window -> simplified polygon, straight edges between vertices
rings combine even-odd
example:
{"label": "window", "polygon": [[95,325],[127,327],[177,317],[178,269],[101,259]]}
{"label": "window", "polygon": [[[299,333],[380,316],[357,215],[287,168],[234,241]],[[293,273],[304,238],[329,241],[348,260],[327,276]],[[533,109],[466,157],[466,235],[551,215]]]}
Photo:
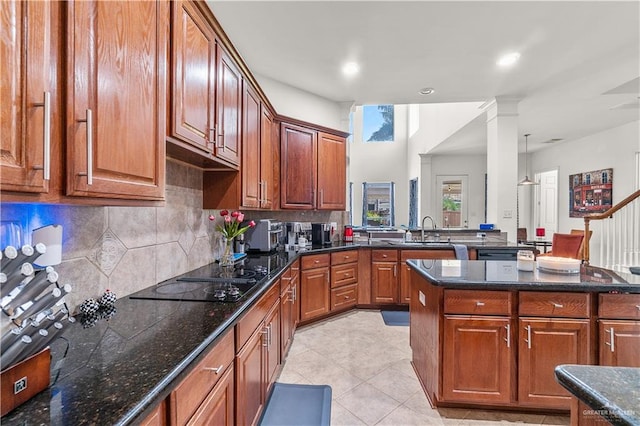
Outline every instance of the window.
{"label": "window", "polygon": [[370,142],[384,142],[393,141],[394,137],[394,105],[365,105],[363,108],[363,141]]}
{"label": "window", "polygon": [[395,226],[394,207],[394,182],[384,183],[364,183],[363,185],[363,213],[362,222],[363,226]]}
{"label": "window", "polygon": [[409,228],[418,228],[418,179],[414,178],[409,181]]}

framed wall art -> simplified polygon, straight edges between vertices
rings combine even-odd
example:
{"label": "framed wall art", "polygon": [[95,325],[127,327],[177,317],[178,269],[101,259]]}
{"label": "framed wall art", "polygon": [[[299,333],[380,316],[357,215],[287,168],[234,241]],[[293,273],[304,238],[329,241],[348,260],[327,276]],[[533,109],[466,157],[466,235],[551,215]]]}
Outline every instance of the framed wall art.
{"label": "framed wall art", "polygon": [[600,213],[604,212],[612,207],[612,195],[613,169],[609,168],[571,175],[569,177],[569,217],[583,217],[589,214]]}

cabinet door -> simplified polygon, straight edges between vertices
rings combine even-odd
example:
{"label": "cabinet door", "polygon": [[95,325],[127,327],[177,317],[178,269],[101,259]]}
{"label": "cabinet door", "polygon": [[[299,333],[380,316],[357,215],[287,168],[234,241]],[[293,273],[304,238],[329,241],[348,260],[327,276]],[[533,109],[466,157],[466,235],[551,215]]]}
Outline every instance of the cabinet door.
{"label": "cabinet door", "polygon": [[172,39],[173,47],[172,132],[174,136],[206,151],[211,153],[212,148],[211,144],[214,136],[210,131],[214,125],[215,77],[215,48],[216,44],[215,35],[198,9],[193,2],[185,1],[174,1],[173,6]]}
{"label": "cabinet door", "polygon": [[272,209],[274,204],[275,187],[274,182],[274,165],[278,158],[277,154],[274,150],[273,135],[273,118],[270,112],[262,105],[261,114],[260,149],[260,191],[261,195],[260,204],[260,208],[265,209]]}
{"label": "cabinet door", "polygon": [[265,351],[263,345],[267,344],[267,331],[265,327],[259,326],[251,336],[240,352],[236,356],[236,414],[237,424],[242,425],[251,425],[257,423],[259,415],[262,411],[265,399],[264,388],[265,390]]}
{"label": "cabinet door", "polygon": [[2,190],[42,193],[48,191],[52,165],[51,158],[52,146],[59,138],[52,139],[54,129],[59,133],[59,115],[57,107],[60,94],[56,89],[57,70],[57,18],[60,5],[56,2],[1,1],[0,6],[0,35],[2,42],[0,53],[0,99],[0,136],[0,173],[2,177],[0,186]]}
{"label": "cabinet door", "polygon": [[317,158],[318,163],[317,188],[318,194],[317,209],[334,210],[345,210],[346,206],[346,142],[345,138],[325,133],[319,132],[317,146],[318,151]]}
{"label": "cabinet door", "polygon": [[445,316],[444,324],[443,373],[442,397],[444,401],[494,403],[508,403],[514,399],[515,369],[515,351],[511,348],[512,337],[510,318],[488,317],[475,317],[471,319],[467,317]]}
{"label": "cabinet door", "polygon": [[215,153],[216,157],[224,160],[236,166],[240,164],[241,146],[241,138],[240,129],[241,123],[242,81],[240,72],[228,54],[218,45],[217,48],[217,57],[218,61],[217,70],[217,115],[215,143]]}
{"label": "cabinet door", "polygon": [[266,378],[264,396],[268,395],[271,385],[275,382],[280,364],[280,339],[281,341],[280,327],[281,317],[280,304],[279,302],[274,305],[272,309],[265,319],[265,326],[267,330],[265,351],[266,360],[265,358]]}
{"label": "cabinet door", "polygon": [[329,267],[322,267],[308,270],[302,270],[301,275],[300,304],[300,320],[304,321],[321,316],[329,312],[330,302],[330,294]]}
{"label": "cabinet door", "polygon": [[[292,342],[293,331],[295,318],[293,311],[293,298],[292,300],[293,293],[290,278],[288,280],[289,284],[286,286],[281,294],[280,304],[281,310],[281,325],[280,329],[281,355],[281,361],[286,357]],[[281,280],[285,280],[284,276]]]}
{"label": "cabinet door", "polygon": [[599,326],[600,342],[600,349],[599,364],[611,366],[640,367],[640,322],[636,321],[628,321],[600,320]]}
{"label": "cabinet door", "polygon": [[299,126],[282,123],[281,128],[281,208],[288,209],[309,210],[315,208],[316,192],[317,160],[317,135],[315,131]]}
{"label": "cabinet door", "polygon": [[234,426],[234,370],[232,366],[225,373],[213,389],[207,396],[197,411],[187,424],[190,425],[209,425],[230,426]]}
{"label": "cabinet door", "polygon": [[301,309],[300,297],[301,289],[300,262],[296,261],[291,267],[292,271],[291,275],[292,279],[291,283],[292,295],[292,304],[293,326],[292,335],[294,334],[297,326],[300,321]]}
{"label": "cabinet door", "polygon": [[399,295],[398,282],[398,262],[376,262],[378,261],[372,263],[372,298],[374,304],[380,304],[397,303]]}
{"label": "cabinet door", "polygon": [[545,408],[570,409],[571,397],[567,391],[555,381],[554,369],[558,364],[592,364],[591,347],[590,324],[589,320],[558,319],[544,318],[521,318],[519,324],[519,352],[518,399],[520,404]]}
{"label": "cabinet door", "polygon": [[166,65],[168,53],[169,3],[164,1],[137,2],[119,1],[83,1],[68,3],[68,47],[67,160],[67,195],[144,199],[163,199],[165,178]]}
{"label": "cabinet door", "polygon": [[242,142],[243,146],[242,157],[242,206],[246,208],[259,208],[261,200],[261,191],[262,185],[260,179],[260,131],[261,121],[260,100],[251,87],[245,82],[243,85],[243,104],[242,108],[243,114],[243,123]]}

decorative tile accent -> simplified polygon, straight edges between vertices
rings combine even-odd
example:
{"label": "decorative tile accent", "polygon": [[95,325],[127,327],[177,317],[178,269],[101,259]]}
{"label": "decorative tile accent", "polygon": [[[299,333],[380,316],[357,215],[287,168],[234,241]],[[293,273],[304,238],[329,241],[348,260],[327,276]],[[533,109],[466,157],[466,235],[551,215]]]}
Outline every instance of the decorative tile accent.
{"label": "decorative tile accent", "polygon": [[116,236],[116,235],[108,229],[97,243],[93,247],[89,256],[89,260],[99,268],[105,275],[110,276],[112,272],[116,267],[124,255],[128,251],[122,243]]}
{"label": "decorative tile accent", "polygon": [[191,228],[187,226],[183,232],[180,236],[178,242],[184,251],[184,253],[188,255],[191,249],[196,238]]}

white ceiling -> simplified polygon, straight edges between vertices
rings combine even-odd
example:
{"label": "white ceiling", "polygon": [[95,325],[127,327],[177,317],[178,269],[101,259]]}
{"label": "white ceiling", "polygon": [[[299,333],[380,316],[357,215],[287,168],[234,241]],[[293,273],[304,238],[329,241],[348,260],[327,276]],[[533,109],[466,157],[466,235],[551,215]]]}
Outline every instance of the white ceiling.
{"label": "white ceiling", "polygon": [[[524,133],[530,133],[529,151],[548,146],[541,143],[557,137],[567,141],[639,119],[638,99],[640,88],[640,7],[639,1],[359,1],[271,1],[209,0],[208,3],[227,34],[252,71],[337,102],[353,101],[357,104],[391,104],[484,101],[500,96],[521,98],[519,106],[520,151],[524,150]],[[485,152],[486,136],[484,121],[477,118],[433,152]],[[510,70],[498,69],[496,61],[500,55],[516,50],[521,53],[521,60]],[[361,68],[359,75],[349,79],[340,74],[345,61],[357,61]],[[437,91],[431,96],[418,95],[418,89],[431,86]]]}

